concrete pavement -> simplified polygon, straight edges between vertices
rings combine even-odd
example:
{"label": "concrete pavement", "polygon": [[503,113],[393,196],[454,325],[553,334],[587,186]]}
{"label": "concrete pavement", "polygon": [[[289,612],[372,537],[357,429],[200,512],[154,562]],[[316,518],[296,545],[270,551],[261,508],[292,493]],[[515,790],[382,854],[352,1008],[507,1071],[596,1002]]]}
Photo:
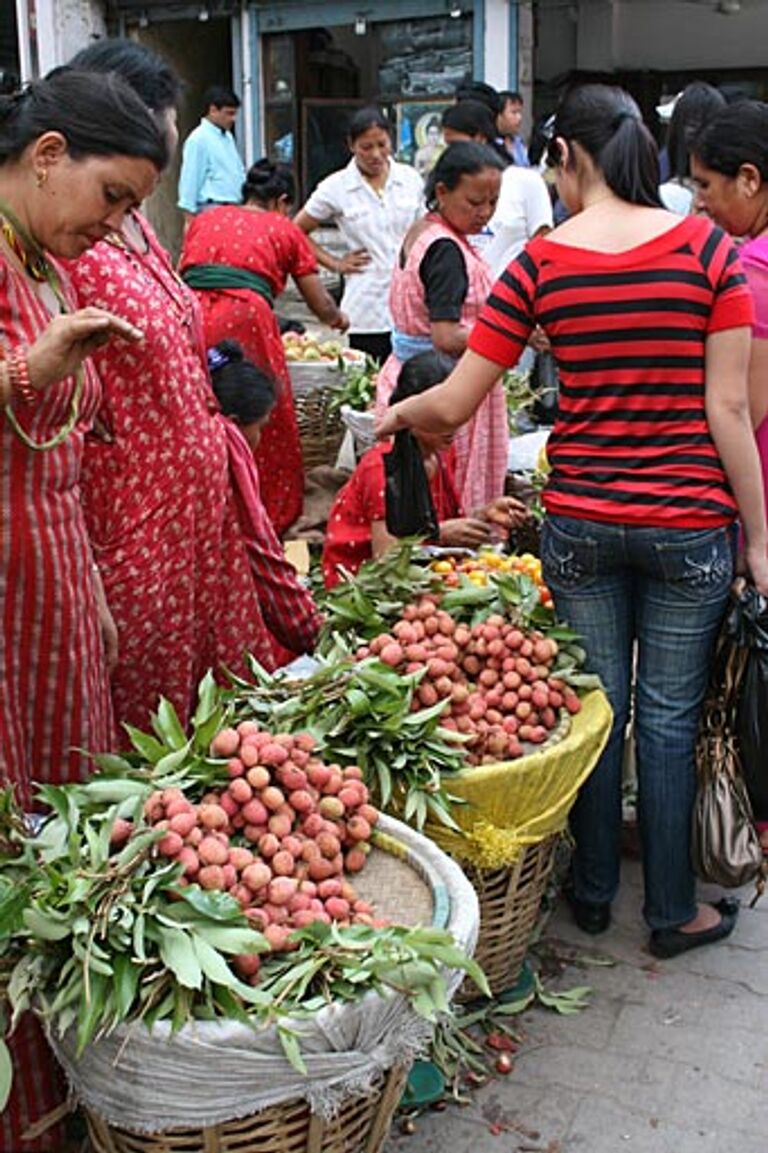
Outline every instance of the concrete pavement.
{"label": "concrete pavement", "polygon": [[[591,939],[575,928],[562,901],[548,921],[542,939],[542,957],[547,971],[564,966],[560,976],[546,981],[547,986],[564,989],[587,984],[593,988],[592,1004],[579,1015],[565,1017],[537,1006],[511,1021],[525,1030],[526,1039],[515,1056],[514,1070],[472,1092],[470,1105],[422,1113],[411,1136],[393,1129],[384,1153],[766,1153],[768,1149],[768,895],[753,911],[743,906],[736,930],[730,940],[666,961],[656,961],[646,949],[647,933],[641,920],[642,885],[639,862],[624,860],[622,889],[614,908],[614,924],[605,935]],[[703,898],[721,894],[703,885]],[[594,965],[591,957],[612,961],[611,965]],[[741,893],[744,906],[752,896],[749,888]]]}

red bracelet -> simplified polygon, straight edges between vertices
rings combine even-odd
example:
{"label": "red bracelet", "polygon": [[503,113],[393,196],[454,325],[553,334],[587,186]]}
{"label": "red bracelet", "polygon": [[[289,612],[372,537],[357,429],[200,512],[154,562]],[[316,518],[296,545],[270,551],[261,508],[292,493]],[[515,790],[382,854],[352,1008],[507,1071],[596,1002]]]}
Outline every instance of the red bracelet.
{"label": "red bracelet", "polygon": [[28,363],[25,352],[21,347],[16,347],[7,359],[8,369],[8,377],[12,392],[16,392],[25,404],[33,404],[36,399],[36,392],[31,386]]}

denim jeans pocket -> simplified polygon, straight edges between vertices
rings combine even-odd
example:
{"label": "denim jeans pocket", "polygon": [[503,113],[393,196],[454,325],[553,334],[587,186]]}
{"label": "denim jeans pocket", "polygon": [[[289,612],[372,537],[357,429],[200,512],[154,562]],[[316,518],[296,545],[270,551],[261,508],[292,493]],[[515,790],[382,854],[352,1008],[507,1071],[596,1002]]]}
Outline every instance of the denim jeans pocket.
{"label": "denim jeans pocket", "polygon": [[542,525],[541,551],[542,563],[547,583],[564,591],[587,586],[595,580],[598,574],[598,542],[592,533],[589,522],[559,517],[547,517]]}
{"label": "denim jeans pocket", "polygon": [[654,545],[655,554],[664,580],[676,586],[681,595],[695,602],[719,598],[727,591],[733,578],[733,554],[731,530],[727,526],[714,529],[670,533]]}

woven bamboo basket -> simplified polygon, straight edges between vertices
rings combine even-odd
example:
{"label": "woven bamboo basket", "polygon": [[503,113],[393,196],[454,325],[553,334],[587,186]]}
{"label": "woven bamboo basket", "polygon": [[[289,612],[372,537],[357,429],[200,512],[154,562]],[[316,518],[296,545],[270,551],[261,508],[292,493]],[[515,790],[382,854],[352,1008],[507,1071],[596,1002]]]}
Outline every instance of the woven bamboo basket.
{"label": "woven bamboo basket", "polygon": [[[98,1043],[107,1047],[94,1067],[74,1055],[73,1046],[51,1039],[82,1107],[94,1153],[380,1153],[404,1088],[412,1058],[399,1037],[392,1051],[398,1054],[392,1066],[378,1073],[364,1092],[358,1090],[341,1097],[331,1117],[311,1111],[308,1097],[292,1092],[284,1102],[267,1101],[245,1118],[202,1122],[203,1115],[212,1115],[216,1102],[202,1095],[188,1126],[170,1125],[155,1133],[142,1132],[137,1119],[132,1130],[113,1123],[118,1114],[123,1040],[115,1036]],[[377,913],[399,923],[447,928],[459,944],[472,953],[480,917],[473,889],[457,865],[433,843],[389,817],[382,817],[374,835],[374,849],[364,871],[355,877],[355,886],[362,897],[376,901]],[[178,1069],[178,1051],[160,1051],[154,1068],[146,1060],[137,1082],[135,1066],[122,1067],[122,1076],[128,1076],[139,1112],[150,1124],[157,1116],[141,1086],[143,1077],[151,1091],[153,1081],[165,1082],[169,1068]],[[259,1078],[257,1066],[242,1071],[248,1086],[268,1096],[266,1083]],[[95,1108],[92,1094],[98,1084],[98,1093],[109,1092],[102,1109]],[[456,986],[459,974],[453,974],[449,989]],[[172,1102],[174,1114],[182,1111]],[[222,1062],[227,1054],[219,1048]]]}
{"label": "woven bamboo basket", "polygon": [[[553,835],[536,844],[526,846],[513,866],[489,870],[464,865],[464,871],[475,889],[480,905],[480,931],[475,957],[487,977],[492,992],[495,996],[516,985],[539,915],[542,901],[553,866],[560,835]],[[468,1000],[479,996],[479,990],[468,978],[462,985],[457,1000]]]}
{"label": "woven bamboo basket", "polygon": [[91,1112],[86,1110],[87,1127],[94,1153],[380,1153],[406,1082],[408,1070],[406,1065],[392,1068],[383,1082],[367,1095],[347,1100],[333,1119],[327,1121],[311,1112],[306,1101],[295,1100],[266,1109],[246,1119],[227,1122],[201,1130],[177,1131],[157,1135],[133,1134],[113,1128]]}
{"label": "woven bamboo basket", "polygon": [[288,364],[305,469],[334,464],[344,436],[345,428],[338,410],[331,407],[335,389],[340,385],[342,378],[341,370],[335,364],[328,362],[306,362],[292,361]]}

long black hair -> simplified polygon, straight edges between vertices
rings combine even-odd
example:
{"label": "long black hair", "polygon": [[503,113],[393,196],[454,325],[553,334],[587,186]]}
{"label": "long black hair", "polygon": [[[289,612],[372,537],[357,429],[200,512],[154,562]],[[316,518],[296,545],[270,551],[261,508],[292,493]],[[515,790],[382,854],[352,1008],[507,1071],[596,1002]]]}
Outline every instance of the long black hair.
{"label": "long black hair", "polygon": [[239,343],[233,340],[225,340],[208,350],[208,364],[213,388],[223,414],[242,426],[252,424],[264,418],[273,408],[276,398],[275,384],[273,378],[246,358]]}
{"label": "long black hair", "polygon": [[421,394],[446,379],[458,362],[448,354],[435,350],[429,350],[418,354],[404,362],[399,372],[397,383],[391,395],[389,403],[394,404],[409,397]]}
{"label": "long black hair", "polygon": [[149,109],[157,115],[177,106],[182,90],[181,80],[173,68],[163,57],[137,41],[116,37],[99,39],[77,53],[69,62],[69,67],[78,70],[102,73],[114,72],[127,81]]}
{"label": "long black hair", "polygon": [[286,165],[273,162],[266,158],[262,158],[254,163],[248,170],[242,189],[242,199],[244,203],[255,202],[261,205],[265,205],[284,197],[290,205],[294,202],[296,193],[295,180],[291,168]]}
{"label": "long black hair", "polygon": [[[629,94],[619,87],[597,84],[587,84],[572,89],[564,98],[556,113],[548,155],[549,164],[560,165],[562,157],[558,138],[578,143],[590,157],[612,191],[621,199],[633,204],[660,207],[658,150],[651,134],[644,124],[638,106]],[[571,155],[568,162],[572,166],[575,162]]]}
{"label": "long black hair", "polygon": [[443,151],[425,181],[425,201],[429,210],[433,211],[437,205],[436,189],[438,184],[444,184],[449,191],[455,189],[463,177],[475,175],[487,168],[504,169],[505,165],[493,149],[486,145],[473,141],[460,141],[452,144]]}
{"label": "long black hair", "polygon": [[750,100],[743,100],[724,108],[703,126],[691,143],[690,151],[708,168],[728,177],[735,177],[743,164],[752,164],[759,171],[763,180],[768,182],[768,104]]}
{"label": "long black hair", "polygon": [[0,97],[0,165],[18,159],[27,147],[46,132],[58,132],[65,138],[69,155],[75,160],[90,156],[126,156],[147,159],[160,171],[168,160],[167,144],[157,124],[142,100],[128,83],[113,73],[105,74],[90,73],[60,67],[45,78],[34,82],[15,95]]}

